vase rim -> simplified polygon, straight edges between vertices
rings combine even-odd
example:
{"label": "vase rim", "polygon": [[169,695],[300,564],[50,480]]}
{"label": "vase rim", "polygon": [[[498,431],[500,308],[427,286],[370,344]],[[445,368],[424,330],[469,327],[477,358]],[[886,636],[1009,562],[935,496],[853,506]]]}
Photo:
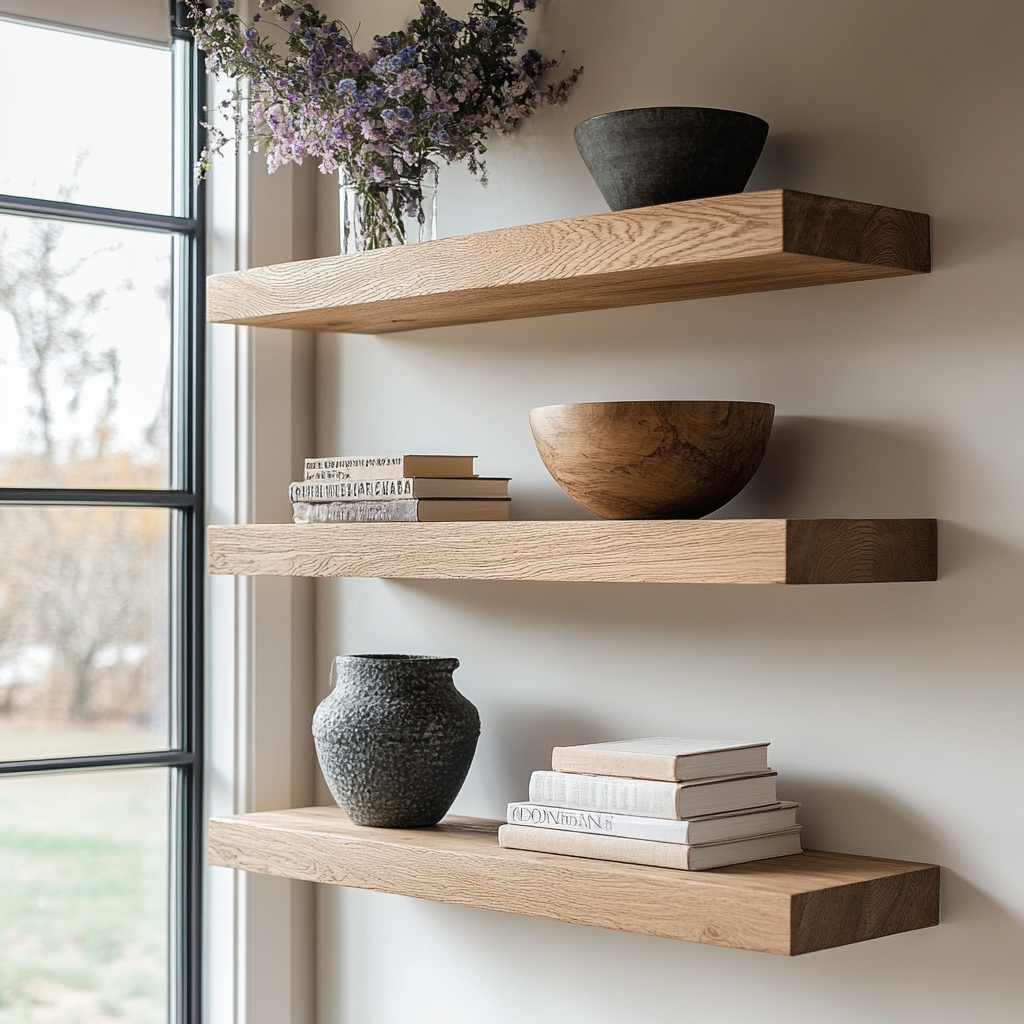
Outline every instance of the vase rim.
{"label": "vase rim", "polygon": [[395,654],[353,654],[349,655],[338,655],[335,660],[345,659],[367,661],[398,662],[431,661],[458,661],[458,659],[447,656],[425,655]]}

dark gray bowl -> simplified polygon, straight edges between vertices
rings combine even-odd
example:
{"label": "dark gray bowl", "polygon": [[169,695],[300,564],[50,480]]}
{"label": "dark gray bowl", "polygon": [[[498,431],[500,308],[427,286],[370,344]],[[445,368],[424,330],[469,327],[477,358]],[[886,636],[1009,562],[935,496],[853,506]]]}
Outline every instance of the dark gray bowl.
{"label": "dark gray bowl", "polygon": [[612,211],[742,192],[760,156],[769,131],[768,123],[756,116],[736,111],[697,107],[652,107],[611,112],[591,117],[576,126],[574,134],[580,154]]}

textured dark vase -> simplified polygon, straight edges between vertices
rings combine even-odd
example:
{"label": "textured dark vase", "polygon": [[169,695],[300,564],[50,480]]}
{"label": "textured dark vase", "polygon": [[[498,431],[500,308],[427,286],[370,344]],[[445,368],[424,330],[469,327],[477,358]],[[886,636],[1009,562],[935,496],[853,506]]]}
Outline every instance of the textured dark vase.
{"label": "textured dark vase", "polygon": [[454,658],[396,655],[358,655],[336,658],[332,670],[333,692],[317,707],[313,719],[313,734],[323,775],[337,803],[357,825],[396,828],[413,828],[434,825],[445,815],[460,790],[473,759],[481,726],[476,706],[456,690],[451,676],[460,663]]}
{"label": "textured dark vase", "polygon": [[735,111],[698,107],[651,107],[610,112],[592,117],[576,126],[574,134],[580,154],[612,211],[742,192],[761,154],[769,129],[767,122],[753,115]]}

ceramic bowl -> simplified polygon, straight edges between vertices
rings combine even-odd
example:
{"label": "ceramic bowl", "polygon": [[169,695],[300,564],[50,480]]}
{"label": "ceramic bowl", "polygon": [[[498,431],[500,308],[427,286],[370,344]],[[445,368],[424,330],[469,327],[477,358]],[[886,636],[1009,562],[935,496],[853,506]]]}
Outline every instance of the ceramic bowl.
{"label": "ceramic bowl", "polygon": [[759,117],[736,111],[697,107],[651,107],[610,112],[587,119],[576,126],[574,133],[579,152],[612,211],[742,192],[760,156],[769,131],[769,125]]}
{"label": "ceramic bowl", "polygon": [[608,519],[668,518],[698,519],[720,508],[740,492],[760,465],[770,436],[775,406],[763,403],[718,401],[639,401],[556,405],[533,409],[529,417],[538,452],[554,479],[577,503]]}

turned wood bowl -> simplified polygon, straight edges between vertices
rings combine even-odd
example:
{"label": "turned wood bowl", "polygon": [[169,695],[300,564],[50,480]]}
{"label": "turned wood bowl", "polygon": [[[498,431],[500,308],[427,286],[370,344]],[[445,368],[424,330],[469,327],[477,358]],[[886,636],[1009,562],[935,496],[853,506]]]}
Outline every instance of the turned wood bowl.
{"label": "turned wood bowl", "polygon": [[552,477],[573,500],[607,519],[671,518],[697,519],[713,512],[735,497],[751,478],[763,459],[772,427],[774,406],[766,403],[714,401],[643,401],[568,404],[535,408],[530,413],[531,428],[540,455]]}

